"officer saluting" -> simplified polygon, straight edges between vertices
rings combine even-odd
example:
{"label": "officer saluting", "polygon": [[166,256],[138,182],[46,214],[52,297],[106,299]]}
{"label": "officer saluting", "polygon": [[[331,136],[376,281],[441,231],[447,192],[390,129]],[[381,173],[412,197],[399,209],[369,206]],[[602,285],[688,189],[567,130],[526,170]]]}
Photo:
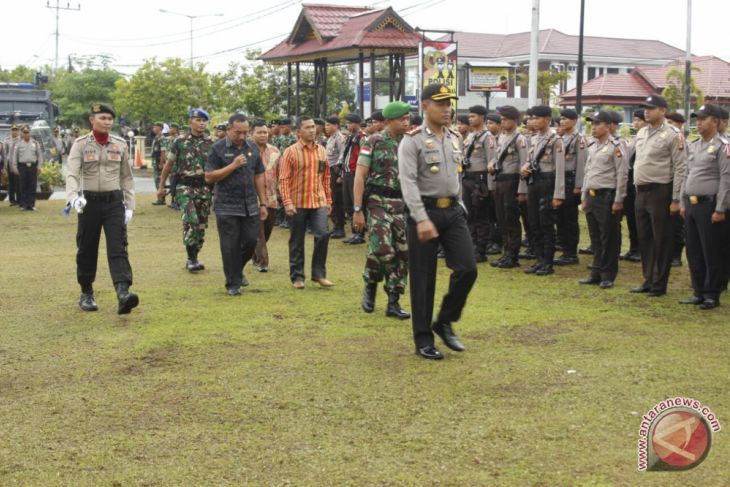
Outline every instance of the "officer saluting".
{"label": "officer saluting", "polygon": [[94,299],[92,284],[95,280],[100,234],[103,227],[107,246],[107,257],[111,275],[118,297],[118,314],[126,314],[139,304],[138,295],[129,292],[129,287],[132,283],[132,272],[127,253],[127,226],[131,221],[135,206],[134,185],[129,159],[128,147],[124,139],[109,134],[116,114],[109,105],[96,103],[91,106],[90,120],[92,132],[75,140],[68,158],[66,180],[67,204],[78,212],[77,247],[77,278],[82,290],[80,306],[83,311],[97,311],[97,306]]}
{"label": "officer saluting", "polygon": [[[451,120],[451,101],[457,97],[444,84],[432,84],[423,89],[421,97],[425,121],[424,125],[406,134],[399,147],[398,156],[401,188],[409,214],[407,225],[407,238],[409,249],[409,271],[411,275],[410,297],[413,309],[412,320],[416,354],[427,359],[442,359],[443,355],[434,345],[433,331],[440,336],[448,347],[456,351],[464,351],[464,346],[452,330],[452,323],[458,320],[477,275],[474,251],[466,221],[466,216],[460,194],[460,175],[463,157],[459,135],[448,128]],[[443,245],[448,267],[452,269],[449,290],[443,299],[440,312],[432,325],[438,246]]]}

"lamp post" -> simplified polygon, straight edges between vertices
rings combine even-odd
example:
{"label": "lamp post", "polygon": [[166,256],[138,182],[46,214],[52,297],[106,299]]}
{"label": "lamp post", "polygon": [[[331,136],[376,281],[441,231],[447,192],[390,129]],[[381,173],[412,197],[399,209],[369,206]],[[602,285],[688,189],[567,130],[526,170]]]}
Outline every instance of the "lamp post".
{"label": "lamp post", "polygon": [[190,25],[190,64],[191,70],[193,67],[193,23],[194,19],[198,18],[209,17],[219,17],[224,15],[222,13],[214,14],[209,14],[193,15],[176,12],[163,9],[159,9],[160,12],[189,18]]}

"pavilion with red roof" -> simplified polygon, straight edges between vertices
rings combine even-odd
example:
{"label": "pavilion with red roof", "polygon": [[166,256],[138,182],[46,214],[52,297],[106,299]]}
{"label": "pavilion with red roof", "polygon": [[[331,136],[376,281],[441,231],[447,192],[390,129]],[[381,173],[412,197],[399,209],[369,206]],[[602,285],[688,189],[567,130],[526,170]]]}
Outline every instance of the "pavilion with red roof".
{"label": "pavilion with red roof", "polygon": [[[327,66],[333,64],[358,63],[359,71],[358,98],[362,114],[364,106],[364,63],[370,61],[371,112],[375,110],[375,83],[388,83],[390,100],[402,100],[405,93],[405,57],[418,53],[418,45],[422,37],[390,7],[381,9],[332,5],[305,4],[288,38],[260,56],[261,61],[276,64],[286,64],[288,68],[288,97],[287,110],[289,115],[301,114],[300,93],[302,88],[310,88],[314,90],[315,99],[314,116],[324,116],[327,108]],[[314,66],[314,85],[303,86],[300,81],[301,64]],[[389,78],[374,78],[376,58],[388,58]],[[296,80],[294,87],[295,105],[292,111],[292,68],[294,68]]]}

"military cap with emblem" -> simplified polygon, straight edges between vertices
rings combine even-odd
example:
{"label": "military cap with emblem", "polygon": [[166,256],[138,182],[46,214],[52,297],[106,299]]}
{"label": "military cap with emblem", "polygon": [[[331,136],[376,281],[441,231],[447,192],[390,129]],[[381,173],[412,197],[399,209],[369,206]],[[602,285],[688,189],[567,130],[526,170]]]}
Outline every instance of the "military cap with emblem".
{"label": "military cap with emblem", "polygon": [[371,117],[373,121],[382,122],[385,120],[382,111],[377,111],[373,113]]}
{"label": "military cap with emblem", "polygon": [[201,118],[207,121],[210,119],[209,115],[206,111],[201,108],[194,108],[189,111],[189,118]]}
{"label": "military cap with emblem", "polygon": [[642,109],[640,109],[633,112],[633,116],[634,118],[638,118],[644,121],[646,121],[645,115],[645,111]]}
{"label": "military cap with emblem", "polygon": [[450,90],[447,85],[442,84],[438,83],[436,84],[431,84],[425,87],[422,92],[421,97],[421,101],[431,100],[434,101],[439,101],[451,99],[458,99],[457,95]]}
{"label": "military cap with emblem", "polygon": [[319,118],[315,118],[314,121],[316,125],[324,126],[325,125],[325,121],[323,119]]}
{"label": "military cap with emblem", "polygon": [[608,111],[601,110],[601,111],[596,112],[589,116],[589,119],[594,122],[597,122],[609,124],[612,123],[612,117]]}
{"label": "military cap with emblem", "polygon": [[18,130],[19,128],[17,124],[12,124],[11,129],[12,130]]}
{"label": "military cap with emblem", "polygon": [[665,98],[659,95],[652,95],[647,97],[643,104],[644,107],[655,108],[659,107],[662,108],[669,108]]}
{"label": "military cap with emblem", "polygon": [[502,117],[497,113],[488,113],[485,120],[493,122],[498,124],[501,123],[501,119]]}
{"label": "military cap with emblem", "polygon": [[384,119],[396,119],[402,117],[410,112],[410,106],[408,103],[401,101],[394,101],[385,106],[382,112]]}
{"label": "military cap with emblem", "polygon": [[578,114],[576,110],[572,109],[562,109],[560,112],[560,116],[569,119],[573,120],[577,120],[578,118]]}
{"label": "military cap with emblem", "polygon": [[93,103],[90,108],[91,114],[96,114],[105,113],[110,114],[114,119],[116,115],[114,111],[108,104],[100,103]]}
{"label": "military cap with emblem", "polygon": [[222,131],[226,131],[227,129],[227,124],[225,123],[221,123],[216,126],[216,130]]}
{"label": "military cap with emblem", "polygon": [[532,106],[529,112],[532,116],[539,117],[552,117],[552,109],[548,106],[542,105]]}
{"label": "military cap with emblem", "polygon": [[710,117],[715,117],[722,120],[723,116],[722,110],[719,106],[712,104],[705,104],[700,107],[697,111],[691,114],[691,117],[703,118]]}
{"label": "military cap with emblem", "polygon": [[485,107],[481,105],[476,105],[474,106],[473,106],[468,109],[469,113],[473,113],[479,115],[485,116],[487,115],[487,111]]}
{"label": "military cap with emblem", "polygon": [[685,117],[681,114],[677,112],[673,112],[666,115],[666,118],[675,122],[676,123],[684,124],[686,121]]}
{"label": "military cap with emblem", "polygon": [[339,126],[340,125],[340,121],[339,117],[335,116],[330,116],[325,119],[326,122],[331,124]]}
{"label": "military cap with emblem", "polygon": [[26,124],[21,127],[21,132],[25,133],[29,133],[30,131],[30,127]]}
{"label": "military cap with emblem", "polygon": [[619,124],[623,122],[623,116],[619,113],[615,111],[611,110],[612,111],[608,111],[608,113],[611,118],[611,122],[618,125]]}
{"label": "military cap with emblem", "polygon": [[362,123],[362,119],[359,114],[354,113],[350,113],[345,116],[345,118],[348,122],[357,123]]}
{"label": "military cap with emblem", "polygon": [[469,124],[469,119],[467,115],[458,115],[456,118],[457,122],[462,124],[467,125]]}
{"label": "military cap with emblem", "polygon": [[498,113],[503,117],[512,120],[519,120],[520,116],[519,110],[515,107],[510,105],[505,105],[498,108]]}

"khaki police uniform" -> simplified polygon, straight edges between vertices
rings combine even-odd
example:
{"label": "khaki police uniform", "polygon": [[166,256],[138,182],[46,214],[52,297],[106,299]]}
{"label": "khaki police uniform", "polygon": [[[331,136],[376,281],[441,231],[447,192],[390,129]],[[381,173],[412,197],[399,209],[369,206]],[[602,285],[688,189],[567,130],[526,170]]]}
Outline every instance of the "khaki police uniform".
{"label": "khaki police uniform", "polygon": [[21,138],[14,145],[13,156],[11,162],[12,168],[12,172],[17,172],[18,176],[18,203],[21,208],[28,210],[32,210],[35,206],[37,182],[37,178],[43,159],[41,145],[31,137],[27,142]]}
{"label": "khaki police uniform", "polygon": [[468,214],[467,221],[474,246],[479,260],[486,261],[486,253],[489,242],[490,225],[488,212],[489,208],[489,185],[487,168],[488,162],[493,158],[493,154],[496,149],[494,137],[485,128],[479,132],[473,131],[467,136],[464,144],[466,165],[463,174],[463,198]]}
{"label": "khaki police uniform", "polygon": [[559,239],[563,247],[563,256],[567,258],[577,258],[577,250],[580,237],[580,231],[578,219],[578,210],[581,196],[574,194],[574,189],[580,189],[585,175],[585,166],[587,158],[587,145],[584,136],[574,129],[573,133],[563,134],[562,139],[564,148],[565,168],[564,176],[565,196],[563,203],[557,212],[557,231]]}

